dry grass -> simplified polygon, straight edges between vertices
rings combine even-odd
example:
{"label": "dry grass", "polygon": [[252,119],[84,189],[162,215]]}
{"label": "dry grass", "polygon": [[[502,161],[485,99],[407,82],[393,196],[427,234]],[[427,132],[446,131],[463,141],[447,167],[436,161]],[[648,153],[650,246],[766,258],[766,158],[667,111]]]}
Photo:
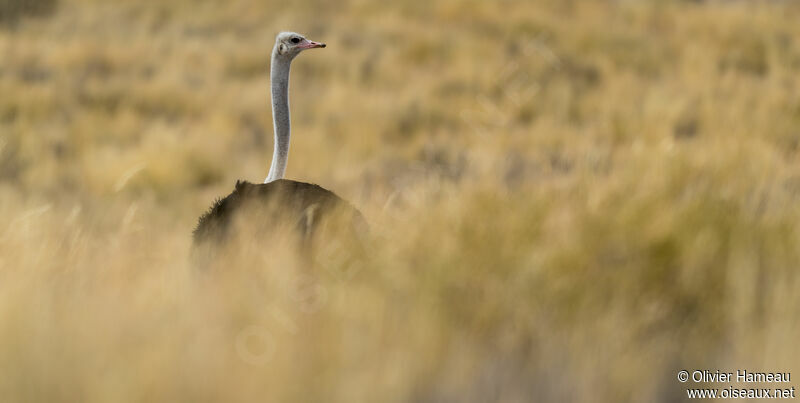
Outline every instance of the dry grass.
{"label": "dry grass", "polygon": [[[676,401],[686,394],[674,377],[680,367],[795,371],[800,360],[800,57],[800,7],[792,2],[566,1],[229,1],[71,1],[62,2],[52,16],[0,28],[0,391],[3,401],[284,401],[479,402],[566,401]],[[294,134],[289,178],[323,184],[359,206],[372,224],[369,257],[357,263],[344,259],[350,245],[338,245],[314,269],[300,269],[292,253],[256,243],[245,245],[256,257],[267,256],[269,264],[200,275],[187,262],[191,231],[198,216],[239,179],[258,181],[266,175],[271,145],[267,66],[275,32],[293,29],[330,44],[295,61],[292,80]]]}

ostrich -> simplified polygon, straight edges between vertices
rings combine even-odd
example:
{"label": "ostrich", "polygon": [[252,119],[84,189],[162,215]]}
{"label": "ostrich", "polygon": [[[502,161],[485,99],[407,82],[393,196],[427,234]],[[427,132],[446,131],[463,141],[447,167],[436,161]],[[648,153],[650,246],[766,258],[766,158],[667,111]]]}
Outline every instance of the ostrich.
{"label": "ostrich", "polygon": [[298,233],[303,241],[309,241],[324,223],[330,222],[332,217],[339,221],[330,226],[343,233],[335,235],[356,235],[366,229],[366,222],[358,210],[332,192],[317,185],[283,179],[287,165],[290,139],[290,117],[288,93],[290,65],[293,59],[305,50],[326,47],[324,43],[314,42],[295,32],[282,32],[277,35],[271,58],[271,95],[274,130],[274,151],[268,176],[261,185],[238,180],[232,193],[216,202],[199,220],[193,235],[194,250],[203,249],[212,253],[234,235],[234,221],[254,225],[262,235],[265,231],[275,231],[281,228]]}

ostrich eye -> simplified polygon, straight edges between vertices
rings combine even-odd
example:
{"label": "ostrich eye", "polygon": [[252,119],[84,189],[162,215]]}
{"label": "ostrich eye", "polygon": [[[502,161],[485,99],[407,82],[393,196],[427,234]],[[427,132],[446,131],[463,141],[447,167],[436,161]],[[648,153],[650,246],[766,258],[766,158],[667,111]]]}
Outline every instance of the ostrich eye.
{"label": "ostrich eye", "polygon": [[300,38],[296,37],[292,37],[290,41],[295,44],[299,43],[301,41]]}

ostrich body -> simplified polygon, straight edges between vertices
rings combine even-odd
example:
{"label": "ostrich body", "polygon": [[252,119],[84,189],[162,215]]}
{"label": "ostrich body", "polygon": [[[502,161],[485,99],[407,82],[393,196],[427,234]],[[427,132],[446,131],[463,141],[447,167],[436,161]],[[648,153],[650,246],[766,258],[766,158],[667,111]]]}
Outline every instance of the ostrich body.
{"label": "ostrich body", "polygon": [[237,221],[255,225],[259,234],[280,229],[294,230],[306,240],[314,235],[321,223],[332,217],[339,219],[335,226],[350,235],[366,227],[366,223],[359,211],[332,192],[317,185],[283,179],[288,161],[290,134],[290,118],[288,92],[290,66],[293,59],[305,49],[324,48],[325,44],[308,40],[300,34],[289,32],[282,32],[277,35],[271,58],[271,95],[274,130],[274,152],[269,172],[263,184],[255,184],[244,181],[237,181],[234,191],[224,198],[219,200],[200,218],[193,235],[194,247],[217,248],[234,235],[234,225]]}

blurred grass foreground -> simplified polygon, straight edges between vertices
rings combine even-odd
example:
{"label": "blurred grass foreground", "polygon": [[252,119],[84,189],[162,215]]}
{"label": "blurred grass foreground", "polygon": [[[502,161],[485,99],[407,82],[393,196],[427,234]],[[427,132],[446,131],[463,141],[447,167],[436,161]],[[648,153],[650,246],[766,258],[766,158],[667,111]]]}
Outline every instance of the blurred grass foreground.
{"label": "blurred grass foreground", "polygon": [[[0,30],[0,400],[4,402],[374,402],[683,401],[686,392],[676,378],[678,369],[793,371],[800,365],[800,3],[784,1],[456,1],[125,1],[66,0],[24,13],[26,2],[2,0]],[[231,256],[230,269],[200,273],[188,264],[191,233],[198,216],[240,178],[258,183],[266,174],[272,145],[268,66],[275,33],[288,28],[329,44],[296,60],[292,74],[293,142],[288,177],[328,187],[360,208],[372,226],[365,258],[353,262],[343,241],[309,267],[279,243],[252,238],[242,249],[268,263],[250,266],[244,256]]]}

